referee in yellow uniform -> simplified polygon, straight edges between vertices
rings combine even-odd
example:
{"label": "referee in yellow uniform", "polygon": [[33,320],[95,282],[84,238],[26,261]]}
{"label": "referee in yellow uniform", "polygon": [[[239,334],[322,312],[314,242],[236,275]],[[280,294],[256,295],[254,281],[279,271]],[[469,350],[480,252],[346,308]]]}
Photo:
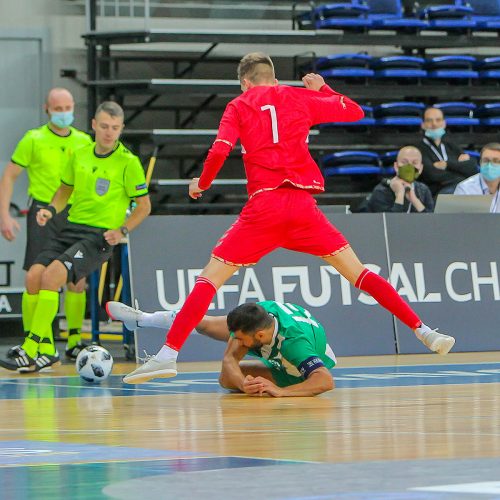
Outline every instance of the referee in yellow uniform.
{"label": "referee in yellow uniform", "polygon": [[[29,182],[28,193],[31,199],[27,220],[27,241],[23,269],[28,270],[47,242],[52,240],[65,224],[68,213],[66,209],[43,228],[36,223],[36,213],[42,207],[48,205],[60,185],[61,170],[72,153],[79,148],[92,143],[91,136],[71,126],[74,118],[74,101],[70,92],[62,88],[53,88],[47,95],[45,109],[49,119],[47,124],[27,132],[18,144],[0,180],[0,230],[4,238],[10,241],[15,239],[19,226],[15,219],[10,216],[9,210],[14,184],[22,172],[26,171]],[[83,347],[80,335],[86,306],[85,279],[76,284],[69,284],[65,296],[65,310],[68,326],[68,339],[66,347],[66,355],[74,359]],[[28,293],[24,291],[22,301],[23,328],[26,333],[30,332],[33,313],[36,303]],[[9,349],[8,356],[15,357],[22,353],[20,345]]]}
{"label": "referee in yellow uniform", "polygon": [[[69,210],[68,222],[59,234],[45,247],[27,273],[27,292],[36,304],[29,334],[22,345],[23,353],[10,360],[0,360],[0,365],[8,369],[23,372],[31,372],[58,365],[60,361],[52,336],[50,326],[57,312],[59,288],[69,282],[77,283],[96,269],[111,256],[113,246],[118,244],[125,235],[139,225],[149,215],[151,207],[143,168],[138,157],[133,154],[118,140],[123,128],[124,116],[122,108],[114,102],[104,102],[98,107],[92,126],[95,132],[95,144],[90,144],[75,151],[62,171],[61,179],[62,183],[49,204],[37,211],[37,221],[42,227],[64,209],[72,195],[73,202]],[[136,207],[127,220],[126,212],[132,200],[136,200]]]}

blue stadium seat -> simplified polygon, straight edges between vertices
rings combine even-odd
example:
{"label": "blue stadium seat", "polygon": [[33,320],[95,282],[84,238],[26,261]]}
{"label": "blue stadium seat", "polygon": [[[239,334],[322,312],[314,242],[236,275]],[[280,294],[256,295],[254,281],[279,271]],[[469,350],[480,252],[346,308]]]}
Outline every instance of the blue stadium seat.
{"label": "blue stadium seat", "polygon": [[476,61],[475,69],[479,70],[479,78],[484,79],[491,79],[500,80],[500,57],[494,56],[496,57],[488,57],[482,60]]}
{"label": "blue stadium seat", "polygon": [[317,29],[363,29],[372,27],[372,20],[367,17],[369,7],[357,0],[353,0],[350,2],[341,2],[331,3],[319,6],[313,9],[311,13],[312,24]]}
{"label": "blue stadium seat", "polygon": [[377,153],[368,151],[343,151],[325,155],[321,160],[323,171],[325,176],[344,175],[377,175],[381,174],[381,169],[379,163],[379,157]]}
{"label": "blue stadium seat", "polygon": [[475,159],[478,160],[479,160],[480,156],[480,153],[476,151],[472,150],[464,150],[463,152],[467,154],[469,154],[470,157]]}
{"label": "blue stadium seat", "polygon": [[377,29],[388,29],[400,31],[410,31],[414,32],[427,27],[428,23],[424,20],[406,17],[403,16],[403,8],[400,0],[365,0],[370,9],[368,16],[373,22],[373,27]]}
{"label": "blue stadium seat", "polygon": [[374,107],[374,114],[376,125],[385,126],[401,126],[405,127],[410,126],[419,126],[421,123],[421,117],[425,107],[424,103],[412,102],[389,102]]}
{"label": "blue stadium seat", "polygon": [[473,29],[478,25],[471,17],[474,11],[474,9],[460,0],[455,0],[455,4],[427,6],[420,11],[420,17],[428,22],[428,29],[441,30],[457,30],[461,31]]}
{"label": "blue stadium seat", "polygon": [[317,59],[313,64],[314,70],[325,78],[370,78],[374,76],[374,71],[369,69],[369,65],[373,58],[366,54],[336,54]]}
{"label": "blue stadium seat", "polygon": [[474,11],[472,18],[477,24],[477,29],[482,30],[500,30],[500,0],[468,0],[468,2]]}
{"label": "blue stadium seat", "polygon": [[345,127],[368,126],[375,126],[375,120],[373,117],[373,109],[371,106],[361,105],[361,107],[365,114],[364,118],[358,121],[354,122],[336,122],[320,124],[317,128],[324,129],[322,128],[340,127],[338,126]]}
{"label": "blue stadium seat", "polygon": [[477,106],[475,104],[468,102],[445,102],[435,104],[434,107],[442,110],[446,120],[447,126],[466,126],[464,127],[479,125],[479,119],[472,116]]}
{"label": "blue stadium seat", "polygon": [[382,168],[382,173],[385,175],[394,175],[395,171],[394,166],[397,156],[399,150],[392,151],[386,152],[380,155],[380,160]]}
{"label": "blue stadium seat", "polygon": [[480,118],[480,124],[484,126],[491,127],[489,126],[500,127],[500,103],[496,102],[497,103],[491,103],[485,104],[479,107],[474,115]]}
{"label": "blue stadium seat", "polygon": [[476,62],[476,57],[465,55],[449,55],[447,56],[442,56],[434,57],[428,60],[425,65],[428,71],[428,78],[451,79],[478,79],[478,72],[472,69]]}
{"label": "blue stadium seat", "polygon": [[398,79],[419,78],[424,78],[427,76],[427,72],[422,68],[425,62],[423,58],[411,56],[392,56],[388,57],[382,57],[373,61],[372,66],[375,70],[375,78],[394,78]]}

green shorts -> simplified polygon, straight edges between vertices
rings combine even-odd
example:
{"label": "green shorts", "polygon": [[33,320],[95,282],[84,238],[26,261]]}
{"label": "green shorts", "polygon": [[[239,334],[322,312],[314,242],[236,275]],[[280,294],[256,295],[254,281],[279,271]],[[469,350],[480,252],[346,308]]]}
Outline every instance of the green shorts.
{"label": "green shorts", "polygon": [[276,383],[280,387],[286,387],[300,383],[304,381],[302,377],[294,375],[288,373],[285,366],[278,360],[269,360],[261,358],[260,359],[271,372],[272,376]]}

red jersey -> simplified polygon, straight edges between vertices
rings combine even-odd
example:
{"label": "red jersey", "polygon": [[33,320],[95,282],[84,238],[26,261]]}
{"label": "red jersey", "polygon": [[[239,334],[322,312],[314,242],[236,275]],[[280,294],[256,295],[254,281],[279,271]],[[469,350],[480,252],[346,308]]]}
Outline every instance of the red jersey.
{"label": "red jersey", "polygon": [[309,153],[308,144],[309,131],[312,126],[321,123],[338,121],[343,122],[356,121],[365,116],[360,106],[347,97],[332,90],[329,86],[325,85],[318,91],[281,85],[269,86],[254,86],[228,104],[221,119],[217,137],[207,156],[199,183],[200,189],[207,190],[239,138],[241,143],[245,170],[248,181],[247,190],[250,197],[260,191],[275,189],[284,184],[288,184],[313,192],[324,192],[324,181],[321,171]]}

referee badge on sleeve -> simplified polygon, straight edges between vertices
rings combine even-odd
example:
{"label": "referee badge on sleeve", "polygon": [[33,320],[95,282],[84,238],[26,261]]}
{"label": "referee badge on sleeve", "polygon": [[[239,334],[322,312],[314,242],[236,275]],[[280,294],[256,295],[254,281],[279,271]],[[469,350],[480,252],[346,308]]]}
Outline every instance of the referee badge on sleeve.
{"label": "referee badge on sleeve", "polygon": [[103,196],[104,195],[108,192],[110,185],[110,180],[108,179],[101,178],[97,178],[95,188],[96,192],[99,196]]}

